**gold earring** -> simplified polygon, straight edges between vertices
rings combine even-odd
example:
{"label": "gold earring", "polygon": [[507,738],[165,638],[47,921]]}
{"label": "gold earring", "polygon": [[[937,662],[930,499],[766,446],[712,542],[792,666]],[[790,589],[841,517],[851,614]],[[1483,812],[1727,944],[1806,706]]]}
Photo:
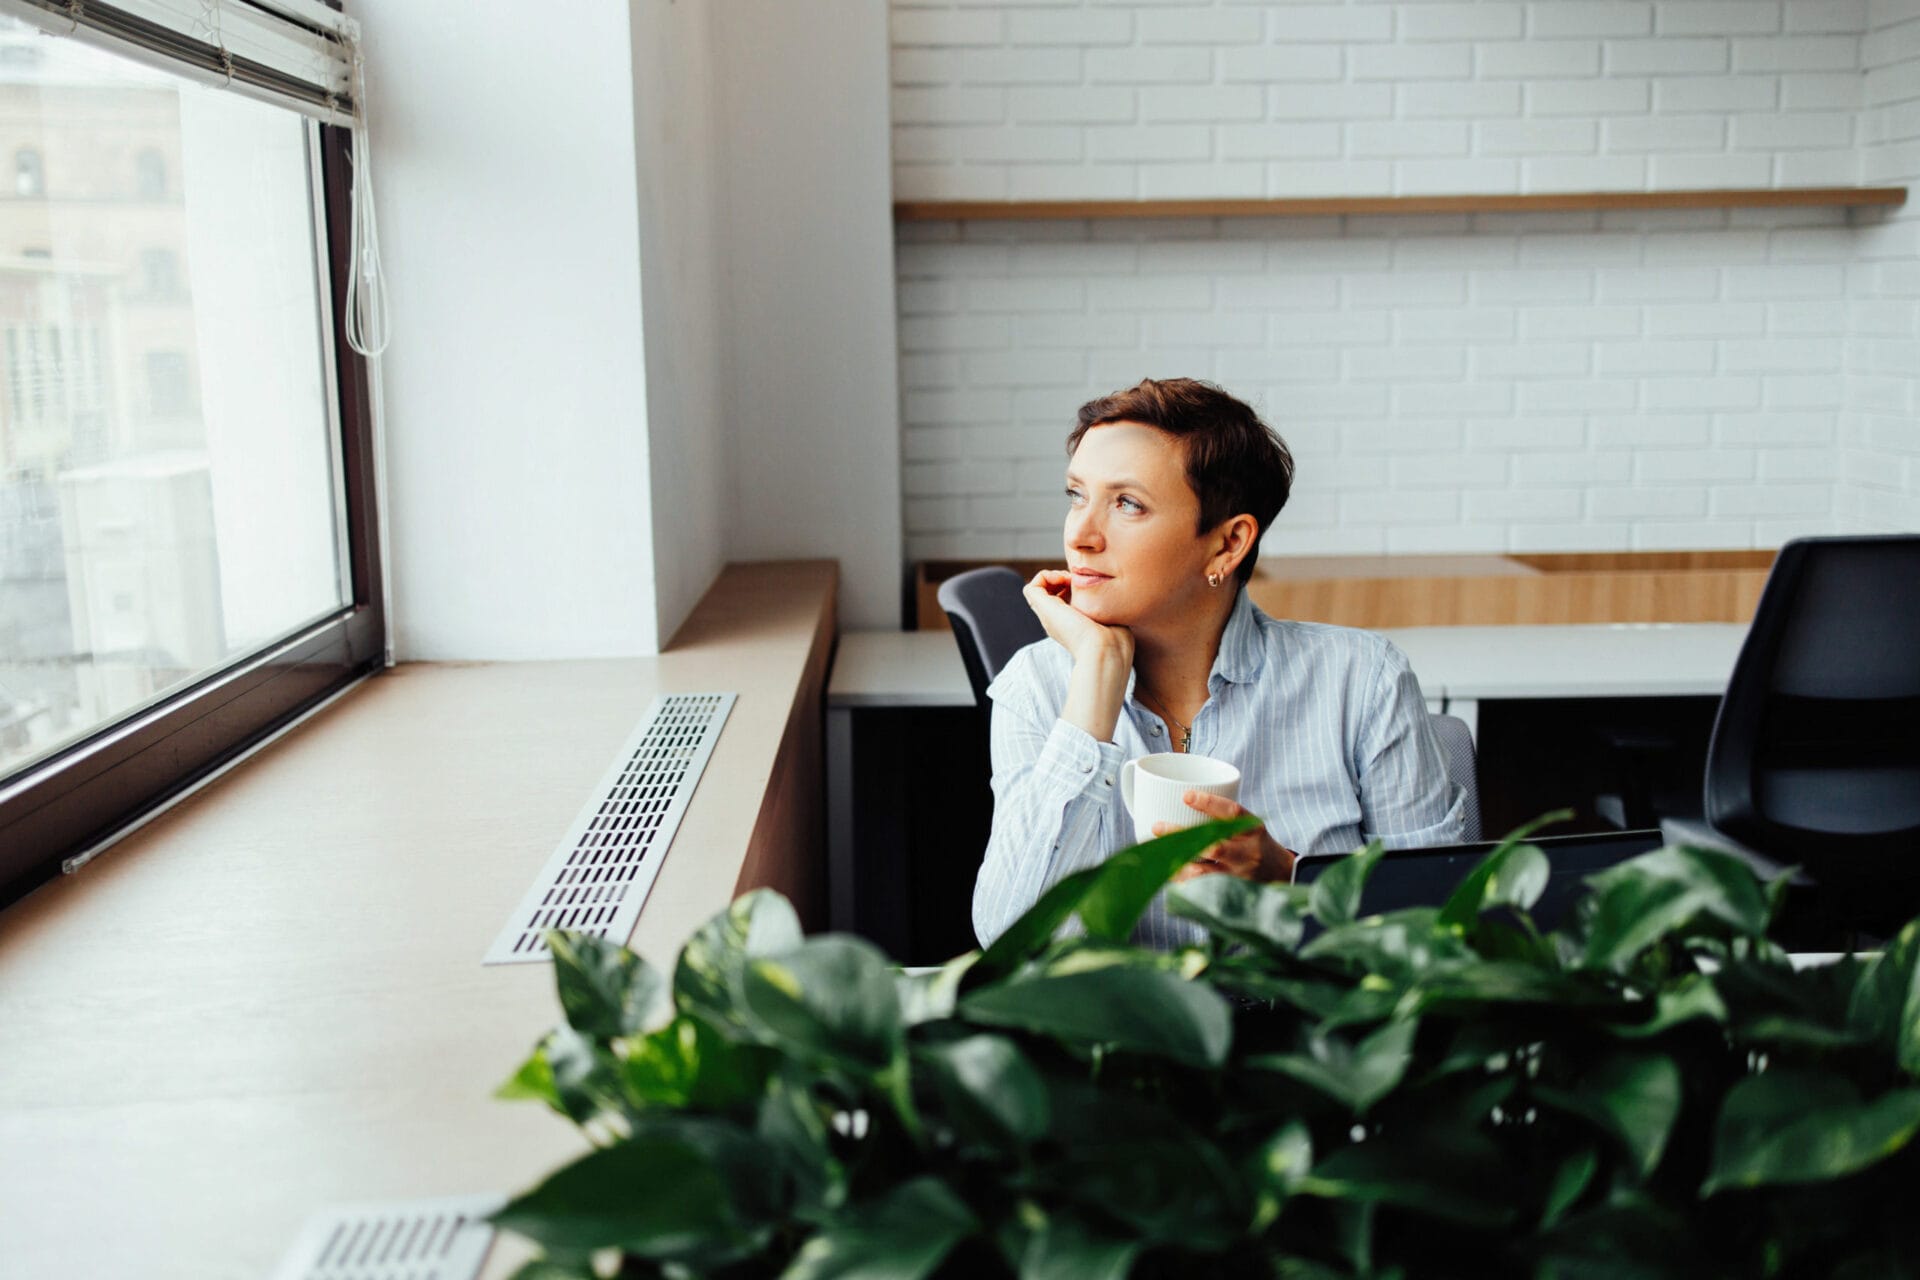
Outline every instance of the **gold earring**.
{"label": "gold earring", "polygon": [[1221,576],[1216,573],[1208,573],[1207,580],[1210,587],[1217,588],[1221,582]]}

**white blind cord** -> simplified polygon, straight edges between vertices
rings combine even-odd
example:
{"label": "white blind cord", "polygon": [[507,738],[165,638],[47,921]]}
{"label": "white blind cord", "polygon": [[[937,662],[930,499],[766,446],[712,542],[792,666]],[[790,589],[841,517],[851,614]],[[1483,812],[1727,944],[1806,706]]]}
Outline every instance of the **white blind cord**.
{"label": "white blind cord", "polygon": [[350,44],[353,80],[353,125],[350,260],[344,327],[349,346],[368,359],[378,358],[387,346],[390,337],[386,284],[381,264],[374,204],[371,148],[367,123],[364,61],[356,23],[343,32]]}
{"label": "white blind cord", "polygon": [[384,273],[380,262],[372,180],[372,151],[367,125],[365,76],[359,24],[346,18],[340,32],[351,54],[353,107],[351,163],[352,171],[350,246],[350,268],[343,326],[349,345],[369,361],[373,445],[379,462],[373,469],[383,615],[388,621],[383,638],[383,664],[389,668],[395,664],[393,617],[393,581],[388,516],[383,367],[379,359],[390,338]]}
{"label": "white blind cord", "polygon": [[[372,181],[372,157],[367,125],[364,62],[358,24],[348,19],[340,32],[351,53],[353,105],[352,123],[350,223],[350,266],[344,327],[349,346],[370,360],[382,354],[390,338],[384,274],[380,260]],[[204,32],[219,52],[228,86],[233,82],[233,58],[226,46],[222,24],[222,0],[200,0],[200,15],[192,25],[195,36]],[[77,28],[81,0],[67,0]]]}

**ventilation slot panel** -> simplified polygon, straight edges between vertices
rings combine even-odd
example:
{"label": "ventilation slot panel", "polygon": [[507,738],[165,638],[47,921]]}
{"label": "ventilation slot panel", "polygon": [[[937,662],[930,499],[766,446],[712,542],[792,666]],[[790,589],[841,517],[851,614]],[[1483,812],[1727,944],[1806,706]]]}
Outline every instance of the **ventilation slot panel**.
{"label": "ventilation slot panel", "polygon": [[506,1203],[502,1196],[492,1195],[333,1206],[311,1216],[274,1274],[272,1280],[472,1280],[479,1272],[496,1233],[485,1218]]}
{"label": "ventilation slot panel", "polygon": [[487,965],[550,961],[543,933],[555,928],[626,942],[735,700],[735,693],[667,694],[655,700],[485,957]]}

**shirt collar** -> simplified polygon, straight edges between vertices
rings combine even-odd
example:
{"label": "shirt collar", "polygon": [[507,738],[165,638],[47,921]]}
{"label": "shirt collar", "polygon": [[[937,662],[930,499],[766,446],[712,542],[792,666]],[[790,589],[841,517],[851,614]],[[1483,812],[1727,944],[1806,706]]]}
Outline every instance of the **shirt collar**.
{"label": "shirt collar", "polygon": [[1261,669],[1263,656],[1258,612],[1245,588],[1241,585],[1223,632],[1211,675],[1217,675],[1230,683],[1243,684],[1253,681]]}
{"label": "shirt collar", "polygon": [[[1241,587],[1222,634],[1220,645],[1208,681],[1210,689],[1215,677],[1236,684],[1250,683],[1258,676],[1264,661],[1263,643],[1259,622],[1261,616],[1244,587]],[[1126,701],[1134,701],[1136,672],[1129,670],[1124,695]]]}

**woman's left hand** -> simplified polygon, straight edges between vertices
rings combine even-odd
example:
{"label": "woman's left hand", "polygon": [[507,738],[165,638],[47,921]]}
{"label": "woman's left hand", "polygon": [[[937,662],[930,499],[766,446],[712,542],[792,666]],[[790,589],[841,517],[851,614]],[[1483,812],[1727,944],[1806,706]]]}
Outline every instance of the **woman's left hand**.
{"label": "woman's left hand", "polygon": [[[1284,881],[1290,878],[1295,854],[1271,838],[1264,825],[1213,845],[1174,875],[1173,881],[1177,883],[1208,874],[1229,874],[1260,882]],[[1248,812],[1234,801],[1205,792],[1188,791],[1182,801],[1212,819],[1230,819]],[[1181,828],[1163,822],[1154,824],[1153,834],[1158,837]]]}

